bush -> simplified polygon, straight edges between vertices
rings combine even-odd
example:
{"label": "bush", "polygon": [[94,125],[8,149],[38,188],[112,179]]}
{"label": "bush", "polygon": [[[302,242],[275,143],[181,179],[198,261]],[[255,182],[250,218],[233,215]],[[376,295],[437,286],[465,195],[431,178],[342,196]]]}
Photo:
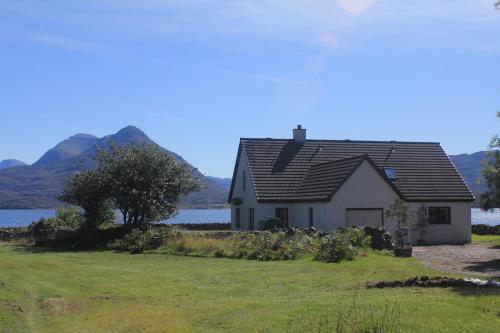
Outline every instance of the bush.
{"label": "bush", "polygon": [[492,226],[491,226],[484,224],[479,224],[475,225],[471,225],[471,230],[473,234],[482,235],[500,235],[500,225]]}
{"label": "bush", "polygon": [[121,251],[128,251],[133,254],[142,253],[143,251],[154,250],[166,244],[169,239],[174,239],[178,237],[179,233],[177,229],[169,226],[167,226],[160,228],[156,228],[143,231],[139,229],[134,229],[122,238],[113,242],[109,247],[114,250]]}
{"label": "bush", "polygon": [[351,243],[351,239],[349,233],[343,232],[337,232],[322,238],[318,240],[318,245],[315,256],[316,260],[327,262],[339,262],[343,260],[353,260],[357,256],[358,252],[358,248]]}
{"label": "bush", "polygon": [[345,235],[353,246],[359,248],[367,248],[370,246],[371,242],[371,236],[367,235],[364,231],[363,229],[356,227],[350,227],[352,228],[338,229],[337,232]]}
{"label": "bush", "polygon": [[79,210],[75,208],[70,208],[58,207],[54,218],[42,218],[37,222],[33,223],[31,226],[32,235],[35,245],[41,246],[48,245],[52,245],[56,243],[62,242],[66,239],[70,238],[73,233],[81,228],[84,222],[81,214]]}
{"label": "bush", "polygon": [[258,230],[264,231],[268,230],[267,231],[275,229],[283,228],[283,225],[280,219],[278,218],[266,218],[264,219],[259,221],[258,226]]}
{"label": "bush", "polygon": [[364,233],[370,236],[371,241],[370,242],[370,248],[377,250],[392,250],[394,245],[393,244],[393,240],[391,234],[384,229],[379,227],[365,226],[363,229]]}
{"label": "bush", "polygon": [[283,232],[272,233],[267,231],[247,235],[248,237],[241,238],[234,243],[233,253],[235,258],[243,257],[249,259],[264,260],[262,261],[273,260],[290,260],[295,259],[303,248],[302,243],[302,238],[306,235],[302,234],[297,234],[290,236]]}
{"label": "bush", "polygon": [[263,260],[291,260],[296,258],[300,253],[313,252],[314,243],[312,238],[306,235],[303,231],[290,235],[284,232],[275,232],[263,231],[265,232],[245,233],[230,233],[224,234],[222,238],[217,234],[208,233],[202,234],[189,233],[182,236],[168,246],[170,253],[176,254],[189,255],[208,257],[208,256],[240,259]]}

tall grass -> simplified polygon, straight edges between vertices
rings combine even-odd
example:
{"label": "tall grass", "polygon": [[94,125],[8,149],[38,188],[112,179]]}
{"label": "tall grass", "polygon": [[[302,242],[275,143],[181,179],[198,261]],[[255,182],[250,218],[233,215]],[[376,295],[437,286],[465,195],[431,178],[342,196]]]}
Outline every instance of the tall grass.
{"label": "tall grass", "polygon": [[220,239],[205,237],[195,237],[188,235],[184,235],[184,236],[172,242],[169,247],[175,254],[179,254],[197,256],[208,257],[212,256],[219,257],[225,256],[225,255],[233,245],[231,240],[225,239]]}
{"label": "tall grass", "polygon": [[355,297],[350,305],[340,304],[337,309],[330,307],[319,309],[308,309],[302,312],[295,318],[287,323],[287,331],[291,333],[300,332],[333,333],[399,333],[403,331],[400,325],[400,314],[397,302],[390,303],[387,299],[383,307],[366,305],[361,305],[358,298]]}
{"label": "tall grass", "polygon": [[237,233],[227,238],[213,238],[207,235],[202,236],[185,234],[175,240],[168,243],[166,253],[185,255],[209,257],[222,257],[239,259],[268,260],[293,260],[301,253],[305,253],[312,250],[312,240],[303,233],[297,233],[293,235],[288,235],[283,232],[262,232],[257,234],[247,233]]}

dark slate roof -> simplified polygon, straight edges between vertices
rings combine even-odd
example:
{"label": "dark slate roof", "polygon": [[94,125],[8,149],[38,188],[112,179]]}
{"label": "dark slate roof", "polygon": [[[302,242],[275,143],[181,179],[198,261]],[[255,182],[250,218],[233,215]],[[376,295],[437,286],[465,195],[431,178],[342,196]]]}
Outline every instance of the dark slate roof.
{"label": "dark slate roof", "polygon": [[364,161],[369,162],[372,166],[393,189],[396,193],[400,194],[399,191],[380,170],[369,156],[365,155],[358,156],[320,163],[313,164],[304,178],[300,186],[294,195],[294,201],[330,201],[333,195],[354,172],[360,165]]}
{"label": "dark slate roof", "polygon": [[[240,143],[237,165],[241,154],[246,155],[258,202],[289,201],[314,201],[324,197],[327,187],[338,187],[341,178],[348,174],[356,160],[360,164],[361,155],[367,155],[370,162],[386,180],[383,167],[393,167],[399,179],[389,184],[407,201],[474,201],[473,195],[439,143],[423,142],[375,141],[331,140],[308,140],[304,142],[282,139],[257,139],[241,138]],[[234,184],[232,184],[229,198],[231,198]],[[393,148],[397,149],[389,154]]]}

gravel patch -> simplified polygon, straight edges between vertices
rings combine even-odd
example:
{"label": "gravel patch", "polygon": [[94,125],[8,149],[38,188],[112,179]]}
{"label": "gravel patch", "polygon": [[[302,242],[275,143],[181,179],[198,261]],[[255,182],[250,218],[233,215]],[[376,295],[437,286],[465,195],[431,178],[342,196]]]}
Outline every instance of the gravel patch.
{"label": "gravel patch", "polygon": [[500,278],[500,246],[490,243],[471,243],[473,244],[459,245],[418,246],[413,248],[413,254],[422,261],[425,266],[448,273],[458,274],[467,276],[472,275],[487,277],[495,277]]}

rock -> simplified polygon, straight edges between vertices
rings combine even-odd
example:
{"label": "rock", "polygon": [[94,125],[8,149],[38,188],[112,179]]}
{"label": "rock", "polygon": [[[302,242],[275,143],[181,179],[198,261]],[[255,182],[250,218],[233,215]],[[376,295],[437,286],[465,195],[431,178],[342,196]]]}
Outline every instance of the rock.
{"label": "rock", "polygon": [[366,284],[366,288],[383,288],[387,287],[391,288],[400,287],[439,287],[443,288],[454,287],[458,288],[463,287],[490,288],[500,288],[500,283],[493,280],[465,279],[457,279],[437,276],[430,278],[426,276],[417,277],[410,278],[404,281],[396,280],[392,281],[370,282]]}

